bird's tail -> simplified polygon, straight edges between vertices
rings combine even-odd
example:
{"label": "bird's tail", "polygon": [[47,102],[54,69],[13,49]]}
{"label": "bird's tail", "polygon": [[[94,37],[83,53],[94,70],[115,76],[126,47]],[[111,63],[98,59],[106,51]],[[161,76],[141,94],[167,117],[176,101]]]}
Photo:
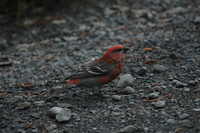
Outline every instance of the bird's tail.
{"label": "bird's tail", "polygon": [[66,91],[67,89],[72,88],[77,86],[74,84],[66,84],[68,85],[64,85],[62,88],[58,89],[48,96],[50,97],[54,96]]}

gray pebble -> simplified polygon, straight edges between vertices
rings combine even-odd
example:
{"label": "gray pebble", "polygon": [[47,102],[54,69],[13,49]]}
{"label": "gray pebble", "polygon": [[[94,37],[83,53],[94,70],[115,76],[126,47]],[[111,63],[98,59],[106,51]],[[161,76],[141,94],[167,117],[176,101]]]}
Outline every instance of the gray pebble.
{"label": "gray pebble", "polygon": [[193,101],[196,102],[200,102],[200,98],[197,98]]}
{"label": "gray pebble", "polygon": [[154,106],[158,108],[161,108],[165,106],[165,102],[163,101],[159,101],[155,102]]}
{"label": "gray pebble", "polygon": [[57,128],[57,125],[53,124],[46,128],[47,131],[51,131]]}
{"label": "gray pebble", "polygon": [[157,64],[153,66],[155,72],[162,72],[167,70],[165,66]]}
{"label": "gray pebble", "polygon": [[173,119],[168,119],[165,121],[169,124],[175,124],[177,122]]}
{"label": "gray pebble", "polygon": [[176,87],[181,88],[187,85],[185,85],[185,84],[177,80],[173,80],[172,82]]}
{"label": "gray pebble", "polygon": [[189,83],[191,85],[196,85],[196,81],[194,80],[190,80]]}
{"label": "gray pebble", "polygon": [[184,127],[188,128],[192,128],[193,127],[193,123],[189,120],[185,119],[187,120],[181,120],[179,123],[183,125],[184,125]]}
{"label": "gray pebble", "polygon": [[129,86],[127,86],[124,91],[124,93],[128,94],[132,94],[135,93],[135,89]]}
{"label": "gray pebble", "polygon": [[117,87],[123,88],[127,86],[132,85],[134,81],[134,77],[133,79],[132,75],[128,74],[123,74],[125,75],[121,76],[119,81],[118,82]]}
{"label": "gray pebble", "polygon": [[154,92],[149,94],[149,98],[152,99],[157,98],[159,96],[160,92]]}
{"label": "gray pebble", "polygon": [[193,110],[197,112],[200,112],[200,108],[194,108]]}
{"label": "gray pebble", "polygon": [[61,89],[63,87],[61,86],[55,86],[51,88],[51,92],[55,92],[57,90]]}
{"label": "gray pebble", "polygon": [[47,115],[51,116],[55,116],[62,110],[64,109],[60,107],[52,107],[52,108],[48,110]]}
{"label": "gray pebble", "polygon": [[20,103],[18,104],[19,108],[20,109],[27,109],[31,107],[32,105],[32,103],[28,102],[22,102],[24,103]]}
{"label": "gray pebble", "polygon": [[137,128],[134,126],[131,125],[127,126],[120,130],[118,133],[136,133],[137,132]]}
{"label": "gray pebble", "polygon": [[46,101],[37,101],[33,103],[37,106],[44,106],[45,102]]}
{"label": "gray pebble", "polygon": [[179,116],[181,117],[180,118],[181,120],[189,118],[189,115],[187,114],[183,114]]}
{"label": "gray pebble", "polygon": [[189,92],[191,90],[188,88],[184,88],[184,91]]}
{"label": "gray pebble", "polygon": [[59,133],[58,129],[55,129],[49,132],[50,133]]}
{"label": "gray pebble", "polygon": [[117,95],[113,95],[112,94],[111,99],[115,101],[120,101],[121,100],[121,96]]}
{"label": "gray pebble", "polygon": [[60,122],[65,122],[70,120],[72,114],[70,109],[62,109],[56,116],[56,120]]}
{"label": "gray pebble", "polygon": [[194,22],[196,23],[200,23],[200,16],[196,16],[198,17],[195,17]]}
{"label": "gray pebble", "polygon": [[145,75],[147,71],[147,68],[145,67],[143,67],[137,71],[137,74],[143,76],[141,75]]}

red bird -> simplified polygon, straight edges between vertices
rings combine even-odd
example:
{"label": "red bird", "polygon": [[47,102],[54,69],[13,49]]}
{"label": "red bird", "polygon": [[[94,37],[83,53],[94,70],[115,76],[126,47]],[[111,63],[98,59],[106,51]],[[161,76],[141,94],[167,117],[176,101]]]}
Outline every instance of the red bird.
{"label": "red bird", "polygon": [[66,83],[63,88],[57,90],[49,96],[51,96],[56,95],[64,91],[69,88],[76,87],[90,87],[101,86],[110,82],[119,76],[122,72],[122,71],[124,64],[124,53],[129,50],[129,49],[121,45],[117,45],[108,49],[104,55],[102,57],[95,61],[90,64],[83,69],[79,70],[72,75],[66,78],[65,80],[69,80],[70,81]]}

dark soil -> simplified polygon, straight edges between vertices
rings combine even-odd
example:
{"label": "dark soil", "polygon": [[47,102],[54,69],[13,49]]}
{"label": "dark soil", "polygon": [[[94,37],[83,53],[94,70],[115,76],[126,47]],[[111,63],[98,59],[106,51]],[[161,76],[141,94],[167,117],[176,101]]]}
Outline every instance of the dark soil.
{"label": "dark soil", "polygon": [[[49,132],[84,133],[114,133],[118,132],[126,126],[131,125],[136,129],[132,132],[161,133],[200,133],[200,1],[176,0],[145,0],[141,1],[137,0],[127,0],[114,3],[97,2],[96,6],[88,8],[73,16],[68,16],[57,19],[59,21],[51,20],[42,20],[43,23],[33,23],[33,18],[30,18],[30,23],[23,26],[7,25],[0,25],[0,46],[1,50],[0,57],[0,120],[0,133],[9,133]],[[87,64],[103,55],[110,46],[121,44],[130,47],[130,51],[126,55],[124,74],[129,73],[136,79],[131,87],[135,89],[135,94],[123,94],[122,88],[116,88],[117,79],[111,83],[102,87],[101,92],[103,97],[92,95],[93,88],[73,88],[58,96],[47,100],[47,98],[52,88],[63,85],[62,80],[65,76],[69,75],[76,71],[80,66]],[[60,123],[54,118],[48,117],[47,112],[50,108],[55,106],[62,107],[68,107],[72,112],[72,118],[67,122]],[[119,101],[112,100],[111,95],[118,95],[122,97]],[[156,107],[159,101],[166,103],[161,107]],[[161,68],[155,68],[155,64],[159,64]],[[50,131],[50,126],[55,126],[54,130]],[[159,95],[155,97],[151,96],[156,93]],[[166,71],[161,69],[166,67]]]}

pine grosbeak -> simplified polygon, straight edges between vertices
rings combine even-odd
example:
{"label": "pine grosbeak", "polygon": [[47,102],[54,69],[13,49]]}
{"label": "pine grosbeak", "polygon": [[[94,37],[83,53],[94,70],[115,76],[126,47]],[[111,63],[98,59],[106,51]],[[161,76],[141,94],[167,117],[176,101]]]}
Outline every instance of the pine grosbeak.
{"label": "pine grosbeak", "polygon": [[49,96],[51,96],[56,95],[64,91],[69,88],[76,87],[92,87],[101,86],[110,82],[119,76],[122,72],[123,67],[124,63],[124,53],[129,50],[129,49],[121,45],[117,45],[108,49],[106,53],[99,59],[93,62],[87,66],[83,69],[79,70],[72,75],[66,78],[65,80],[69,80],[64,86],[63,88],[57,90]]}

